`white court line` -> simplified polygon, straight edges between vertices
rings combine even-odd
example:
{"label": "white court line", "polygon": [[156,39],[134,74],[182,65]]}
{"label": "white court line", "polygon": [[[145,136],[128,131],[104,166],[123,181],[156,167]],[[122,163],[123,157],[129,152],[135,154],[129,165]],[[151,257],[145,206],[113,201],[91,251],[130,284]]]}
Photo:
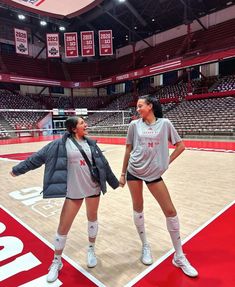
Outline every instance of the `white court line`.
{"label": "white court line", "polygon": [[235,150],[218,149],[210,148],[202,148],[190,147],[186,147],[186,150],[201,151],[216,152],[232,153],[235,153]]}
{"label": "white court line", "polygon": [[[132,286],[158,266],[161,263],[172,254],[174,253],[174,249],[172,248],[165,254],[149,267],[124,286],[125,287],[130,287]],[[188,236],[183,240],[182,241],[182,245],[184,244],[191,239],[198,233],[202,230],[218,217],[228,209],[234,204],[235,204],[235,199],[234,201],[227,205],[210,219],[198,228],[191,234]]]}
{"label": "white court line", "polygon": [[0,156],[0,161],[10,161],[15,162],[19,162],[22,160],[17,160],[5,158],[1,158]]}
{"label": "white court line", "polygon": [[[103,283],[96,278],[71,259],[67,256],[66,255],[62,255],[62,257],[66,260],[74,267],[89,279],[99,287],[106,287]],[[1,208],[16,220],[23,226],[27,229],[33,234],[37,237],[48,246],[52,249],[54,249],[54,246],[50,243],[38,233],[29,226],[16,216],[7,209],[1,205],[0,204],[0,208]]]}

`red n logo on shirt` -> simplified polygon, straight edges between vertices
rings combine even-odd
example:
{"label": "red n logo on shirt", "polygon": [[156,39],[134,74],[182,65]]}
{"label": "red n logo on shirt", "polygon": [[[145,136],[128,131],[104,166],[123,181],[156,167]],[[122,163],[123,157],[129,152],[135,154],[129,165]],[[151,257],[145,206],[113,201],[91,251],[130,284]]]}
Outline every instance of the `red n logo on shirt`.
{"label": "red n logo on shirt", "polygon": [[153,142],[149,142],[148,145],[149,148],[153,148]]}
{"label": "red n logo on shirt", "polygon": [[86,164],[85,160],[83,159],[84,160],[80,160],[80,166],[85,166]]}

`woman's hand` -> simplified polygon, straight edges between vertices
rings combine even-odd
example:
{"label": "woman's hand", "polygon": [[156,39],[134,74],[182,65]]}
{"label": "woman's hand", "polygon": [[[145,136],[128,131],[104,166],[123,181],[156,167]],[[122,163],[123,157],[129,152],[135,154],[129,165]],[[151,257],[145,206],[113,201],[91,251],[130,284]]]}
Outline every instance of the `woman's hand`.
{"label": "woman's hand", "polygon": [[121,176],[119,180],[119,186],[123,188],[125,186],[126,182],[126,175],[125,174],[121,174]]}

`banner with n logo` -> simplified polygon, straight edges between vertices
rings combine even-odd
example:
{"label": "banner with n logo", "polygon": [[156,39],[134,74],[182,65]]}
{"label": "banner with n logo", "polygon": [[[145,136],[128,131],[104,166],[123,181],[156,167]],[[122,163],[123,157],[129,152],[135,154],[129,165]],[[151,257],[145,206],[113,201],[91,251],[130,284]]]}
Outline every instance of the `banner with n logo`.
{"label": "banner with n logo", "polygon": [[83,57],[95,56],[94,39],[94,31],[82,31],[81,34],[81,52]]}
{"label": "banner with n logo", "polygon": [[74,58],[79,56],[78,51],[78,43],[77,32],[70,32],[68,33],[64,33],[64,39],[65,53],[65,57],[68,58]]}
{"label": "banner with n logo", "polygon": [[112,34],[112,30],[100,30],[99,33],[99,52],[100,56],[113,55],[113,43]]}

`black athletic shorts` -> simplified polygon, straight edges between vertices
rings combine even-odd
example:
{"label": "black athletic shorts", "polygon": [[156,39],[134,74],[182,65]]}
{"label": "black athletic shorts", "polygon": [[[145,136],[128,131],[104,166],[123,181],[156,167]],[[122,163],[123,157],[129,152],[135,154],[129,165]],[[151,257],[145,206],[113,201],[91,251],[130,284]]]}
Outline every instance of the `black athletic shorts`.
{"label": "black athletic shorts", "polygon": [[[100,196],[100,192],[99,194],[92,195],[85,198],[92,198],[99,197]],[[75,200],[83,200],[84,198],[77,199],[73,199],[73,198],[66,197],[66,199]]]}
{"label": "black athletic shorts", "polygon": [[[127,171],[126,180],[128,181],[132,181],[136,180],[139,181],[143,181],[143,180],[137,177],[136,177]],[[156,182],[159,182],[163,180],[161,176],[160,178],[158,178],[154,180],[150,181],[146,181],[145,179],[145,183],[148,184]]]}

